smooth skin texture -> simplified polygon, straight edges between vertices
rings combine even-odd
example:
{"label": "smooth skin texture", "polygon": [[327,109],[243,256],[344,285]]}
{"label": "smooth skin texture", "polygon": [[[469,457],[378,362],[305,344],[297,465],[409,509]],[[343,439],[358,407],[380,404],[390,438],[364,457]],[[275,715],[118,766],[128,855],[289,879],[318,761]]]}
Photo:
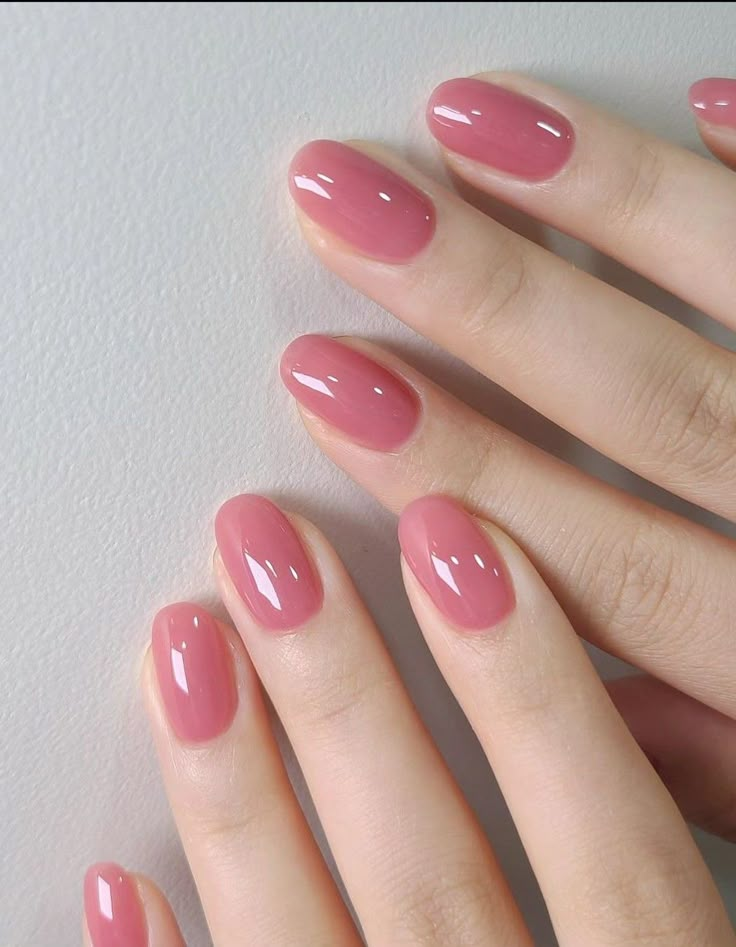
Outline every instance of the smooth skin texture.
{"label": "smooth skin texture", "polygon": [[[231,654],[240,702],[227,732],[194,744],[181,740],[171,725],[149,653],[144,663],[143,687],[170,802],[216,945],[378,945],[531,947],[531,939],[485,838],[417,716],[379,637],[347,574],[322,534],[300,516],[285,514],[290,529],[321,582],[324,594],[319,611],[293,630],[274,629],[261,623],[239,592],[218,551],[214,561],[216,584],[237,631],[218,625]],[[472,517],[449,497],[419,499],[406,510],[400,523],[404,578],[414,612],[438,664],[474,728],[504,792],[547,901],[559,943],[576,947],[590,944],[733,947],[736,941],[718,895],[677,807],[625,725],[562,610],[520,549],[494,525]],[[482,628],[448,621],[443,595],[422,583],[417,548],[434,548],[439,543],[449,564],[479,553],[503,578],[491,594],[503,604]],[[294,748],[362,932],[361,942],[320,860],[286,780],[266,718],[256,678],[265,686]],[[477,602],[477,575],[469,585],[457,574],[461,597]],[[270,537],[275,551],[284,538],[276,529]]]}
{"label": "smooth skin texture", "polygon": [[[364,341],[311,336],[286,351],[281,372],[317,445],[400,517],[401,569],[411,606],[439,668],[473,727],[508,803],[563,947],[735,947],[736,937],[684,818],[732,839],[736,834],[736,723],[734,542],[598,482],[489,422],[397,358]],[[531,938],[489,845],[412,705],[379,635],[333,549],[314,525],[260,497],[245,495],[227,501],[216,516],[215,580],[234,628],[183,602],[158,617],[141,679],[165,785],[215,944],[531,947]],[[371,145],[319,143],[300,150],[290,182],[306,238],[325,264],[408,323],[596,447],[654,482],[725,517],[736,518],[735,356],[517,236],[390,154]],[[447,82],[429,98],[428,120],[454,173],[480,189],[609,253],[734,329],[736,182],[727,170],[640,132],[576,99],[522,76],[489,75]],[[296,753],[353,912],[346,908],[290,789],[260,690],[265,689]],[[181,947],[172,914],[149,883],[115,868],[125,922],[156,947]],[[704,139],[727,164],[736,157],[722,86],[711,80],[690,95]],[[645,674],[605,686],[596,674],[578,634],[633,663]],[[119,932],[100,922],[101,902],[88,895],[85,936],[90,947],[115,947]],[[703,122],[716,106],[721,124]]]}
{"label": "smooth skin texture", "polygon": [[[438,226],[429,246],[404,266],[377,264],[298,211],[307,242],[328,266],[402,319],[601,451],[666,488],[728,518],[736,518],[736,357],[501,226],[447,190],[375,146],[352,144],[389,163],[433,198]],[[732,646],[736,600],[734,543],[687,520],[605,486],[544,454],[466,408],[396,359],[373,349],[375,359],[410,381],[423,401],[423,421],[399,452],[365,451],[308,410],[302,416],[319,446],[396,513],[412,500],[440,489],[506,528],[532,557],[581,635],[733,719],[736,714],[736,652]],[[480,78],[524,95],[565,116],[574,129],[575,145],[566,164],[549,179],[534,183],[493,167],[493,150],[483,163],[452,152],[442,152],[454,172],[481,190],[595,245],[733,327],[733,288],[736,283],[736,256],[730,250],[736,213],[736,181],[727,169],[647,135],[555,89],[519,76],[488,75]]]}

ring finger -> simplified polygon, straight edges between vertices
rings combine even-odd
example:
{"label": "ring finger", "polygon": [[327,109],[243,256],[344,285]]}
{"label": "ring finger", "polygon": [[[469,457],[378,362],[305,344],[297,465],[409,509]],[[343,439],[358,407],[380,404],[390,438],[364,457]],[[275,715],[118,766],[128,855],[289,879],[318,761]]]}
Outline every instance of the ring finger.
{"label": "ring finger", "polygon": [[399,530],[406,587],[416,615],[439,666],[477,734],[498,779],[548,905],[559,941],[565,947],[594,944],[627,947],[635,943],[658,947],[689,947],[694,944],[733,947],[734,935],[717,892],[685,824],[670,797],[625,727],[566,617],[518,547],[490,524],[475,520],[450,499],[439,496],[419,498],[402,513]]}

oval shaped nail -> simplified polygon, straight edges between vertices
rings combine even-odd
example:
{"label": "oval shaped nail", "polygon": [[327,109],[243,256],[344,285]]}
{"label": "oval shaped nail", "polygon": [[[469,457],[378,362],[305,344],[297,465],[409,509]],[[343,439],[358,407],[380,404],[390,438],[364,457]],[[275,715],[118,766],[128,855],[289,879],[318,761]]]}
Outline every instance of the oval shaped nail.
{"label": "oval shaped nail", "polygon": [[736,128],[736,79],[714,77],[701,79],[692,85],[689,91],[689,102],[694,113],[699,120],[715,125]]}
{"label": "oval shaped nail", "polygon": [[434,207],[428,196],[402,177],[360,151],[336,141],[322,140],[309,143],[297,153],[291,163],[289,177],[291,194],[298,207],[320,226],[334,234],[362,254],[377,260],[392,263],[404,263],[416,256],[431,240],[435,227]]}
{"label": "oval shaped nail", "polygon": [[287,518],[272,502],[261,496],[245,494],[228,500],[217,513],[215,524],[216,541],[224,565],[235,588],[257,622],[264,627],[276,631],[291,630],[303,624],[320,609],[323,596],[322,585],[296,532]]}
{"label": "oval shaped nail", "polygon": [[517,177],[533,180],[540,180],[554,176],[569,161],[574,145],[573,127],[565,117],[541,102],[504,87],[473,78],[457,78],[442,83],[431,95],[427,110],[427,122],[432,135],[447,149]]}
{"label": "oval shaped nail", "polygon": [[159,689],[170,725],[181,741],[204,742],[215,738],[227,730],[232,722],[237,706],[238,698],[231,652],[215,619],[200,607],[187,603],[177,603],[165,607],[155,617],[152,630],[152,651]]}
{"label": "oval shaped nail", "polygon": [[479,631],[491,628],[505,618],[513,609],[515,602],[512,586],[501,557],[485,533],[465,510],[449,497],[429,496],[412,501],[402,512],[399,523],[399,539],[403,556],[414,574],[437,608],[449,621],[463,629]]}
{"label": "oval shaped nail", "polygon": [[93,864],[86,872],[84,884],[84,908],[87,927],[93,947],[148,947],[147,924],[134,879],[116,863]]}
{"label": "oval shaped nail", "polygon": [[380,451],[394,451],[407,442],[417,427],[420,415],[420,402],[414,390],[395,374],[365,354],[326,336],[307,335],[294,340],[283,353],[280,368],[282,380],[291,394],[310,411],[338,429],[353,441],[363,446]]}

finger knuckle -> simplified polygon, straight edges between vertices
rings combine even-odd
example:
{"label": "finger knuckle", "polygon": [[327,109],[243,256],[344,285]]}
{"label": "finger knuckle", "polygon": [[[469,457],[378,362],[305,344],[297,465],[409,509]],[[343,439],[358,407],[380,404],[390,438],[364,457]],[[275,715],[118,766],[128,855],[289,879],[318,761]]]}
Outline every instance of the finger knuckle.
{"label": "finger knuckle", "polygon": [[529,455],[524,450],[520,451],[518,438],[502,427],[491,424],[482,427],[467,441],[461,463],[457,463],[452,473],[452,479],[437,484],[438,491],[452,492],[470,511],[486,509],[489,497],[493,497],[494,516],[501,522],[506,522],[507,527],[516,511],[523,508],[531,509],[539,497],[530,490],[528,482],[522,474]]}
{"label": "finger knuckle", "polygon": [[676,376],[666,392],[653,399],[653,404],[660,404],[654,436],[655,446],[661,447],[663,454],[702,476],[721,474],[732,466],[736,457],[736,386],[734,382],[734,364],[730,358],[711,360],[702,370],[694,370],[689,366]]}
{"label": "finger knuckle", "polygon": [[[606,871],[589,871],[587,865],[580,865],[580,877],[585,880],[576,888],[574,912],[580,927],[599,944],[625,944],[638,947],[685,947],[707,942],[702,940],[704,918],[708,917],[701,887],[694,879],[692,862],[662,840],[645,839],[640,835],[632,846],[620,845],[605,859]],[[632,860],[629,854],[634,847],[638,857]],[[599,850],[595,855],[597,862],[602,857]]]}
{"label": "finger knuckle", "polygon": [[512,239],[501,240],[496,252],[483,267],[479,267],[473,284],[467,287],[460,319],[460,327],[465,339],[486,339],[490,333],[494,333],[494,346],[499,344],[499,331],[503,328],[508,329],[518,326],[517,321],[510,317],[526,308],[526,299],[531,283],[531,270],[522,247]]}
{"label": "finger knuckle", "polygon": [[484,495],[488,487],[489,471],[493,470],[497,444],[497,438],[484,432],[480,437],[476,439],[469,445],[463,466],[464,488],[462,492],[462,497],[468,505],[472,505],[478,498]]}
{"label": "finger knuckle", "polygon": [[[688,616],[700,599],[692,590],[698,581],[690,571],[687,557],[677,556],[678,548],[660,526],[657,516],[650,518],[641,517],[608,538],[602,554],[598,551],[589,564],[593,587],[592,592],[598,604],[599,621],[607,628],[614,639],[622,632],[626,635],[627,648],[650,651],[658,628],[668,627],[668,647],[674,648],[675,636],[689,627]],[[634,640],[637,634],[644,636],[641,641]]]}
{"label": "finger knuckle", "polygon": [[631,222],[649,216],[661,202],[660,195],[666,167],[666,163],[659,148],[649,140],[642,138],[632,150],[630,162],[620,167],[619,174],[615,189],[608,204],[609,223],[619,228],[627,228]]}
{"label": "finger knuckle", "polygon": [[426,877],[410,886],[399,906],[400,912],[397,918],[397,933],[392,942],[398,945],[420,945],[424,947],[477,947],[487,944],[487,932],[495,925],[492,895],[488,878],[472,866],[453,865],[450,871],[446,866],[440,875]]}
{"label": "finger knuckle", "polygon": [[391,677],[346,655],[341,655],[338,650],[326,667],[322,666],[309,680],[303,682],[298,698],[298,711],[307,724],[315,740],[344,741],[355,728],[359,719],[364,717],[374,709],[384,706],[388,695],[395,685]]}
{"label": "finger knuckle", "polygon": [[233,791],[233,781],[228,780],[226,773],[221,773],[221,782],[225,788],[210,793],[206,805],[196,804],[183,813],[181,824],[187,827],[185,833],[222,852],[232,845],[240,847],[245,839],[252,840],[266,834],[281,803],[280,793],[273,791],[275,787],[271,786],[269,791],[264,791],[263,785],[246,783],[241,779],[237,779],[237,791]]}

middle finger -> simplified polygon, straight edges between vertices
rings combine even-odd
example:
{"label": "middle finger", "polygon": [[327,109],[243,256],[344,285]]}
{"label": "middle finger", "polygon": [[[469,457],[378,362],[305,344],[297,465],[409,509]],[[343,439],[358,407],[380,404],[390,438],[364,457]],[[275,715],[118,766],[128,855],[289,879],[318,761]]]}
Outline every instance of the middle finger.
{"label": "middle finger", "polygon": [[321,535],[305,521],[285,515],[266,499],[242,495],[228,501],[217,514],[215,530],[218,548],[216,573],[221,595],[292,743],[341,874],[369,944],[438,947],[449,944],[483,944],[492,947],[530,947],[530,939],[487,842],[416,713],[379,636],[336,556]]}

